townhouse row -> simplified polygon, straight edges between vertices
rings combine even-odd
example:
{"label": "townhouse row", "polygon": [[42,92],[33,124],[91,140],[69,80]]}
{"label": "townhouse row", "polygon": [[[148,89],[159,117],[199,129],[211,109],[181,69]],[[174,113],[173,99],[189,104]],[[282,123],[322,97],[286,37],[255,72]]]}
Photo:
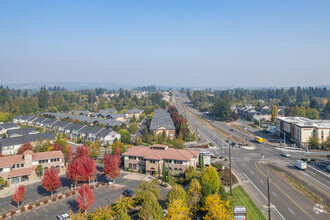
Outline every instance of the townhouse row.
{"label": "townhouse row", "polygon": [[52,130],[60,134],[65,134],[72,138],[82,138],[86,141],[90,141],[94,142],[98,139],[102,145],[108,144],[112,144],[115,139],[120,140],[120,134],[110,129],[97,126],[90,126],[83,124],[77,124],[65,121],[61,121],[61,120],[42,117],[37,117],[33,115],[27,116],[19,116],[15,118],[15,122],[31,126],[40,127],[47,130]]}

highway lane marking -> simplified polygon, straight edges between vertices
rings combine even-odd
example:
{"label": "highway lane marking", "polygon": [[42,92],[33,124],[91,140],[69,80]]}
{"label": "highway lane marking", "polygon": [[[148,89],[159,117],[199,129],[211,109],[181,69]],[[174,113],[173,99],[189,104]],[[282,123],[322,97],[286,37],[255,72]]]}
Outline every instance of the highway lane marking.
{"label": "highway lane marking", "polygon": [[[268,200],[265,196],[250,179],[245,173],[243,173],[245,176],[251,183],[258,191],[263,197],[267,202]],[[274,206],[275,211],[280,215],[281,218],[285,220],[285,219],[282,214],[278,211],[276,207]]]}
{"label": "highway lane marking", "polygon": [[272,193],[276,198],[277,196],[273,191]]}
{"label": "highway lane marking", "polygon": [[[327,195],[329,196],[329,193],[325,191],[308,180],[302,177],[299,178],[301,178],[307,182],[323,192]],[[329,189],[329,187],[325,185],[321,182],[309,175],[304,172],[299,172],[301,173],[315,180],[315,181]],[[293,174],[296,175],[295,173],[287,169],[285,170],[287,170]]]}
{"label": "highway lane marking", "polygon": [[330,176],[330,174],[329,176],[326,172],[325,174],[324,172],[317,169],[312,166],[307,166],[322,174],[329,178]]}
{"label": "highway lane marking", "polygon": [[294,213],[289,207],[288,209],[293,215]]}
{"label": "highway lane marking", "polygon": [[[311,219],[314,219],[303,209],[294,201],[281,189],[275,184],[270,180],[269,179],[270,183],[271,183],[283,194],[294,204],[305,214]],[[255,166],[260,173],[266,178],[268,177],[258,168],[258,167],[256,162],[255,161]]]}

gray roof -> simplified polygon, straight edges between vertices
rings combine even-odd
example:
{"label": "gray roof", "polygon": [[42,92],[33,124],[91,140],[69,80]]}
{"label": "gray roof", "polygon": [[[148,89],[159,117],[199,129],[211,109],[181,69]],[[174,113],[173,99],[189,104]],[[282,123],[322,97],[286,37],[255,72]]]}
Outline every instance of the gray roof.
{"label": "gray roof", "polygon": [[0,139],[0,147],[16,145],[21,145],[28,142],[32,142],[36,141],[40,139],[46,140],[47,139],[51,140],[55,140],[55,135],[51,133],[39,133],[37,134],[30,134],[17,137]]}
{"label": "gray roof", "polygon": [[58,121],[52,125],[55,126],[59,128],[64,128],[68,126],[68,125],[72,123],[65,121],[59,121],[61,120]]}
{"label": "gray roof", "polygon": [[102,130],[104,128],[97,126],[91,127],[87,126],[85,127],[79,131],[79,133],[90,134],[96,134]]}
{"label": "gray roof", "polygon": [[8,130],[7,133],[9,137],[15,134],[20,135],[18,136],[26,135],[28,134],[37,132],[36,128],[32,127],[29,127],[21,129],[16,129]]}
{"label": "gray roof", "polygon": [[11,122],[9,123],[4,123],[0,124],[0,128],[4,129],[8,129],[18,127],[20,127],[16,124]]}
{"label": "gray roof", "polygon": [[44,117],[40,117],[36,119],[36,121],[35,119],[33,123],[40,123],[48,119]]}
{"label": "gray roof", "polygon": [[153,117],[151,121],[150,129],[154,130],[160,128],[160,127],[164,127],[169,130],[173,130],[175,129],[173,121],[170,116],[170,115],[166,109],[155,109],[154,112]]}
{"label": "gray roof", "polygon": [[78,131],[84,127],[85,126],[87,125],[81,124],[71,124],[67,127],[66,128],[66,129],[74,131]]}
{"label": "gray roof", "polygon": [[48,119],[42,123],[45,125],[51,125],[58,121],[57,119]]}

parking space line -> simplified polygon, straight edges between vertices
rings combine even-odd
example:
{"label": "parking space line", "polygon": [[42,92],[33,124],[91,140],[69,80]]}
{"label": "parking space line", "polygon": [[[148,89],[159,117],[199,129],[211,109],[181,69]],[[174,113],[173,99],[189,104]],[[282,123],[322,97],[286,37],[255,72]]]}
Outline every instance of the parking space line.
{"label": "parking space line", "polygon": [[57,207],[51,203],[49,204],[52,205],[56,210],[57,208]]}
{"label": "parking space line", "polygon": [[39,216],[40,216],[36,211],[32,209],[33,212]]}
{"label": "parking space line", "polygon": [[64,204],[60,201],[59,203],[65,207],[67,205]]}
{"label": "parking space line", "polygon": [[22,213],[27,219],[31,219],[23,212]]}
{"label": "parking space line", "polygon": [[43,206],[40,207],[43,208],[48,214],[48,210]]}

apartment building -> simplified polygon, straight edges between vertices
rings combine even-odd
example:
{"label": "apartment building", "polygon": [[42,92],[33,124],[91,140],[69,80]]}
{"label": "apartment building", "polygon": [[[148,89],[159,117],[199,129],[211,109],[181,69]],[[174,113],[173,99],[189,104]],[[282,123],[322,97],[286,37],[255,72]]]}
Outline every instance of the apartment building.
{"label": "apartment building", "polygon": [[166,135],[171,139],[173,139],[175,135],[175,128],[174,123],[170,115],[166,109],[155,109],[154,112],[153,117],[151,121],[150,130],[152,130],[153,131],[155,136],[156,136],[165,132]]}
{"label": "apartment building", "polygon": [[43,152],[35,153],[29,150],[27,150],[21,155],[8,156],[4,157],[0,157],[0,175],[4,180],[8,182],[8,185],[38,179],[35,170],[38,165],[42,165],[44,172],[48,169],[53,166],[58,169],[60,174],[65,174],[65,161],[63,153],[60,151]]}
{"label": "apartment building", "polygon": [[330,137],[330,120],[313,120],[301,117],[277,117],[276,124],[276,130],[277,134],[283,138],[285,135],[286,140],[289,140],[295,143],[299,146],[305,147],[307,144],[310,137],[317,137],[321,143],[326,140],[329,135]]}
{"label": "apartment building", "polygon": [[124,167],[134,171],[138,171],[141,170],[146,173],[153,173],[157,171],[160,175],[162,172],[164,162],[166,168],[170,169],[172,175],[178,175],[182,173],[190,166],[197,168],[200,151],[198,150],[186,150],[180,149],[170,148],[166,145],[155,144],[149,147],[147,146],[135,146],[129,149],[125,153],[121,154],[124,156]]}

